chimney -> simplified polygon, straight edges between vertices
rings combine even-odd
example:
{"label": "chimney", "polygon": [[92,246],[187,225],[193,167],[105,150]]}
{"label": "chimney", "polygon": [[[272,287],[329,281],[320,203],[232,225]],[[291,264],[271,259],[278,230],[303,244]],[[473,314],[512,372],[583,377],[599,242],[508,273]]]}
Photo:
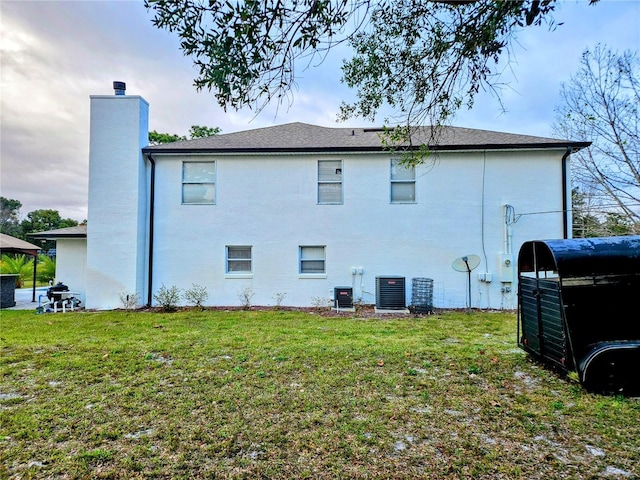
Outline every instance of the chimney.
{"label": "chimney", "polygon": [[125,95],[126,86],[126,82],[115,81],[113,82],[114,94],[117,95]]}
{"label": "chimney", "polygon": [[[88,217],[91,227],[87,233],[86,282],[86,292],[85,305],[87,309],[113,309],[120,305],[118,292],[137,293],[141,299],[146,289],[146,257],[145,250],[148,213],[147,206],[149,174],[142,150],[148,143],[148,127],[149,105],[140,95],[125,95],[125,82],[112,82],[116,94],[90,95],[89,180],[88,203]],[[107,247],[105,241],[118,239]],[[109,255],[103,254],[106,247]]]}

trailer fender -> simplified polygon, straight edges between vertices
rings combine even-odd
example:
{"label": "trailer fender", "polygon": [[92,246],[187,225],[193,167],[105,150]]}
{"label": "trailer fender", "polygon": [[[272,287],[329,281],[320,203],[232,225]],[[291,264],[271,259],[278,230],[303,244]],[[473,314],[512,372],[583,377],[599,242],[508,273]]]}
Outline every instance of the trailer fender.
{"label": "trailer fender", "polygon": [[581,382],[587,390],[599,393],[635,394],[640,392],[640,340],[634,341],[601,342],[594,345],[591,349],[579,362],[578,371]]}

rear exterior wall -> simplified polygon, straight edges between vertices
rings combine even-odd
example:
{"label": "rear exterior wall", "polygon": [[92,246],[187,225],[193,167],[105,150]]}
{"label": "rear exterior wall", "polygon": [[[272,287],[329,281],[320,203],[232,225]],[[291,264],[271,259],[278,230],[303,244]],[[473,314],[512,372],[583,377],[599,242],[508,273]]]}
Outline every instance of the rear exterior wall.
{"label": "rear exterior wall", "polygon": [[[249,293],[252,305],[311,306],[331,300],[335,286],[353,287],[354,299],[370,304],[375,303],[376,276],[397,276],[406,278],[406,305],[410,305],[412,278],[425,277],[433,280],[433,305],[438,308],[462,308],[467,306],[468,276],[451,268],[454,259],[473,253],[482,260],[471,276],[471,307],[516,309],[516,272],[503,267],[504,258],[512,257],[511,267],[523,241],[563,236],[562,150],[530,151],[442,152],[426,165],[415,168],[415,203],[391,203],[390,154],[333,154],[154,156],[156,167],[153,273],[153,292],[162,286],[189,289],[195,284],[207,288],[207,305],[236,306],[244,303],[242,292]],[[216,161],[215,205],[195,205],[182,203],[182,161]],[[342,160],[342,204],[318,204],[318,160]],[[251,246],[251,273],[238,274],[226,272],[226,246]],[[300,246],[324,246],[325,272],[318,274],[300,274]],[[517,220],[509,226],[513,235],[506,235],[505,204],[513,207]]]}

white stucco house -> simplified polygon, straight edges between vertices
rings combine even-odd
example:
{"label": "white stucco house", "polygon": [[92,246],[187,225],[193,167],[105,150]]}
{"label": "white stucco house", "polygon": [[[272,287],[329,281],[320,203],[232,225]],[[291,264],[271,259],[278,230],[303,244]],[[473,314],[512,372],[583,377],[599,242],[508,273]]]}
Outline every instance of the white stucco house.
{"label": "white stucco house", "polygon": [[[433,162],[408,169],[398,164],[399,158],[383,147],[378,128],[327,128],[299,122],[156,146],[148,146],[148,103],[140,96],[124,94],[124,85],[114,81],[115,94],[90,96],[91,110],[88,225],[85,238],[58,238],[58,279],[82,294],[87,309],[121,308],[120,294],[137,294],[141,304],[154,304],[153,294],[162,286],[186,289],[198,284],[207,288],[209,305],[238,306],[241,291],[251,291],[253,305],[275,305],[277,297],[287,306],[311,306],[320,298],[333,299],[337,287],[350,287],[354,300],[377,305],[380,278],[405,279],[405,305],[410,305],[413,278],[433,280],[433,307],[514,309],[517,305],[515,261],[521,244],[534,239],[568,238],[571,234],[570,154],[589,143],[454,127],[445,128],[431,147]],[[479,256],[479,264],[469,275],[451,267],[462,256]],[[417,146],[429,139],[430,129],[417,130],[412,143]]]}

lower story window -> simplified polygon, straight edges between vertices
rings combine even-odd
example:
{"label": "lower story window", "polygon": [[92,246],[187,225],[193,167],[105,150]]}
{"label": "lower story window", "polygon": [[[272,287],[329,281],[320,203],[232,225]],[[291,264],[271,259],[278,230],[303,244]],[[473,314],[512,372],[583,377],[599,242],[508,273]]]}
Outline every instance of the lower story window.
{"label": "lower story window", "polygon": [[325,246],[300,246],[300,264],[299,268],[301,274],[325,274]]}
{"label": "lower story window", "polygon": [[252,246],[226,246],[226,273],[252,273]]}

